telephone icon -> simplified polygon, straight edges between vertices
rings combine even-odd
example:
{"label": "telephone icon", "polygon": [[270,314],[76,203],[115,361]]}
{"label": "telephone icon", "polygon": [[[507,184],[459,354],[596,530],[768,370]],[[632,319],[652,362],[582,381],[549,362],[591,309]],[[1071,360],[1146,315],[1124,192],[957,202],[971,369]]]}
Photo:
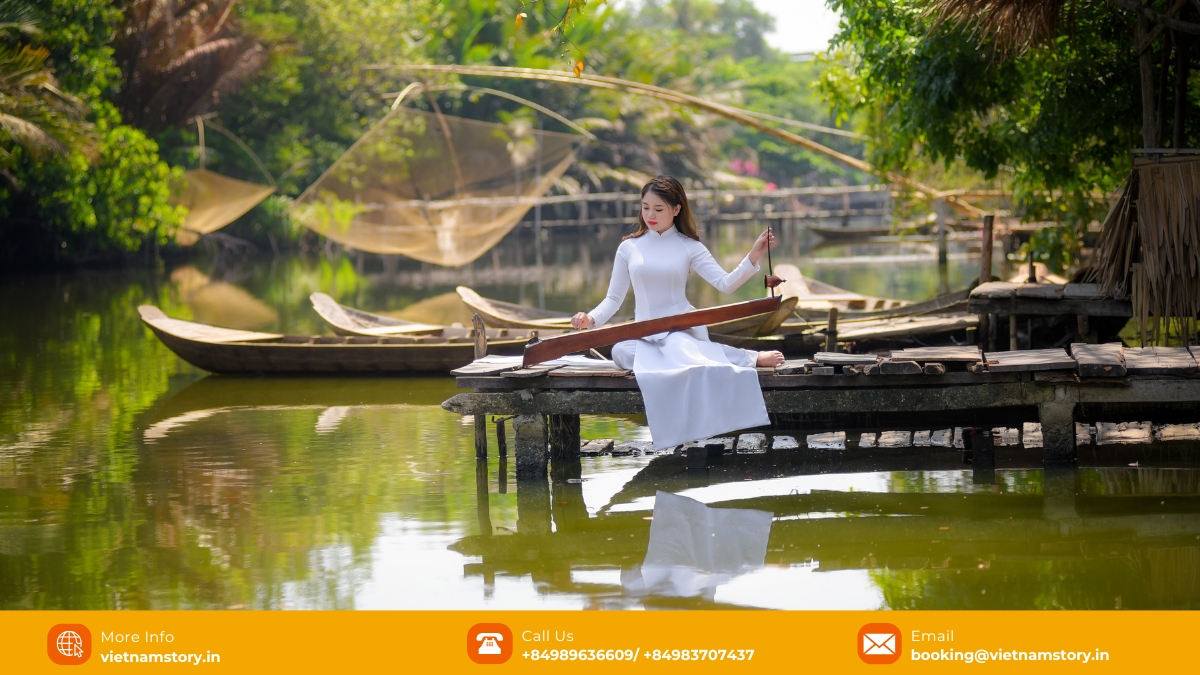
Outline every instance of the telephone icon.
{"label": "telephone icon", "polygon": [[469,659],[475,663],[482,664],[501,664],[506,662],[511,658],[515,644],[512,630],[506,625],[502,623],[476,623],[466,631],[466,652]]}
{"label": "telephone icon", "polygon": [[479,646],[478,655],[501,655],[502,651],[498,643],[504,640],[504,635],[497,633],[479,633],[476,637],[477,641],[483,643]]}

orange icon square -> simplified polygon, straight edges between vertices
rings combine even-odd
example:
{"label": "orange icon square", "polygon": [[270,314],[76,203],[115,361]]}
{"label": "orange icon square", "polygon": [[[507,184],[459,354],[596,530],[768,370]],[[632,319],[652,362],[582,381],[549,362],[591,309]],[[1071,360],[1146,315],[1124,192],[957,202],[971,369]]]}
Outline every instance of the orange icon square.
{"label": "orange icon square", "polygon": [[47,652],[51,661],[60,665],[80,665],[86,662],[91,655],[92,641],[90,630],[82,624],[59,624],[52,627],[48,633],[47,640]]}
{"label": "orange icon square", "polygon": [[506,625],[498,623],[480,623],[471,627],[467,634],[467,654],[472,661],[479,664],[502,664],[509,660],[514,649],[512,632]]}
{"label": "orange icon square", "polygon": [[858,655],[863,662],[870,664],[889,664],[894,663],[900,659],[902,646],[901,632],[895,625],[886,623],[871,623],[863,626],[858,633]]}

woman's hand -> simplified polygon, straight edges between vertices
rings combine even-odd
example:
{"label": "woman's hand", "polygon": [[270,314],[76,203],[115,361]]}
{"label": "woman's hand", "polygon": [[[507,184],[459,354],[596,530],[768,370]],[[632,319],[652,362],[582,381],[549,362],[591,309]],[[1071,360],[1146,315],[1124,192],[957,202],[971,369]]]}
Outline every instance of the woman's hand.
{"label": "woman's hand", "polygon": [[749,259],[752,264],[757,265],[768,250],[768,246],[773,249],[777,244],[770,226],[758,237],[749,254]]}
{"label": "woman's hand", "polygon": [[580,312],[572,317],[571,324],[575,329],[584,329],[592,327],[595,323],[594,319],[591,316],[584,312]]}

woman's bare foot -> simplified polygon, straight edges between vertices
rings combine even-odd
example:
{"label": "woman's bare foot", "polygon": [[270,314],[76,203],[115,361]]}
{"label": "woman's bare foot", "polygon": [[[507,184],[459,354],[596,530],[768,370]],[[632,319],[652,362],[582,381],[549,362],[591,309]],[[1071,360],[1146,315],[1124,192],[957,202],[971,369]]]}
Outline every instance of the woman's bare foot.
{"label": "woman's bare foot", "polygon": [[777,351],[766,351],[762,352],[758,352],[758,356],[756,364],[757,367],[775,367],[783,364],[785,360],[781,352]]}

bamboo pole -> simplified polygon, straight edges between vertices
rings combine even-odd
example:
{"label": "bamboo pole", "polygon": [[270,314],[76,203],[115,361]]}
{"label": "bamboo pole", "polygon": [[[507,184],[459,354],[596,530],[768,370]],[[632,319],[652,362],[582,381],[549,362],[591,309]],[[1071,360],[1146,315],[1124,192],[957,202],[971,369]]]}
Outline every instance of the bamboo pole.
{"label": "bamboo pole", "polygon": [[926,199],[944,199],[957,210],[971,217],[981,217],[982,210],[964,201],[960,197],[933,188],[893,172],[883,171],[860,159],[844,154],[817,142],[785,130],[769,126],[745,111],[661,87],[612,77],[586,74],[577,75],[564,71],[498,66],[407,64],[394,65],[371,65],[368,69],[435,73],[521,79],[587,86],[644,95],[697,108],[753,128],[777,139],[831,158],[866,173],[880,176],[895,184],[908,187]]}

